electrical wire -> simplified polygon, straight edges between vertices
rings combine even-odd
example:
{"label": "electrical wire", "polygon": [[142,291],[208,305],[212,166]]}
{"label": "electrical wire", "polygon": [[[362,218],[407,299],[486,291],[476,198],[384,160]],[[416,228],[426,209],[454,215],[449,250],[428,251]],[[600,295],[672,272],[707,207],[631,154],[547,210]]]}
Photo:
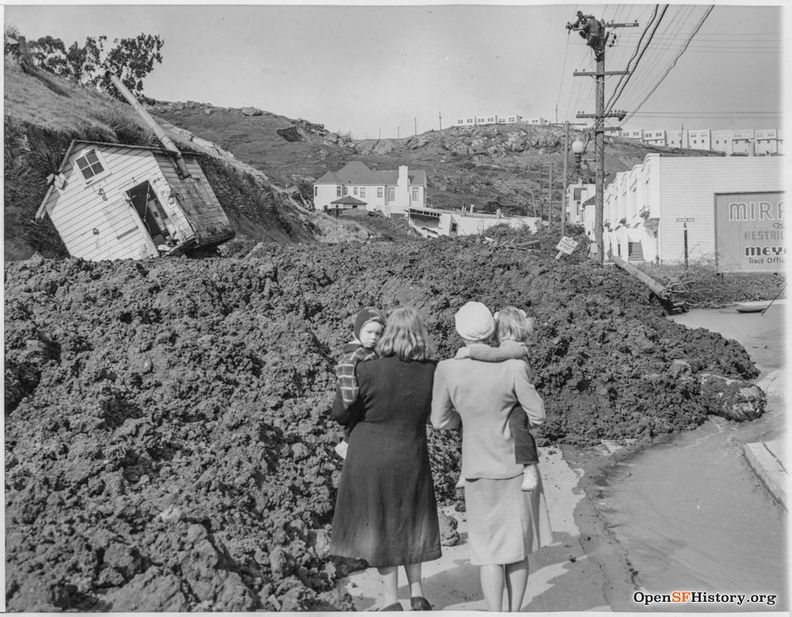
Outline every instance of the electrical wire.
{"label": "electrical wire", "polygon": [[629,72],[620,89],[617,90],[605,106],[606,114],[611,112],[611,111],[626,87],[644,55],[651,44],[655,34],[668,9],[669,5],[664,5],[662,10],[655,23],[647,41],[643,48],[639,53],[632,68],[627,69]]}
{"label": "electrical wire", "polygon": [[690,43],[699,31],[714,8],[714,6],[710,5],[704,15],[691,35],[688,41],[680,52],[676,56],[671,64],[652,89],[631,112],[625,119],[625,121],[631,117],[634,113],[638,111],[646,101],[656,90],[675,66],[680,57],[682,56]]}

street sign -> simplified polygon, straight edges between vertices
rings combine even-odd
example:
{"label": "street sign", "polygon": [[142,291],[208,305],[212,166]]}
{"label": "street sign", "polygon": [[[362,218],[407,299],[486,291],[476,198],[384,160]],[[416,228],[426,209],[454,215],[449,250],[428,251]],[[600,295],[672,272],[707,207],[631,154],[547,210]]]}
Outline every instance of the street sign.
{"label": "street sign", "polygon": [[578,245],[578,242],[569,237],[563,236],[555,248],[560,252],[556,255],[556,259],[560,259],[561,255],[564,254],[570,255]]}
{"label": "street sign", "polygon": [[695,222],[695,218],[693,217],[678,217],[680,218],[676,218],[676,222],[681,222],[686,223],[691,222]]}

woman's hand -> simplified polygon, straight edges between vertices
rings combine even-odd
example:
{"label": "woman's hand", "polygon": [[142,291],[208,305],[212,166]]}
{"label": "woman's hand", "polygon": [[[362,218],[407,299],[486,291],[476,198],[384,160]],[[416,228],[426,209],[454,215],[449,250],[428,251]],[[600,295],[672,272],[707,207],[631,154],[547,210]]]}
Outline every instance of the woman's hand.
{"label": "woman's hand", "polygon": [[455,356],[456,359],[460,359],[469,358],[470,356],[470,351],[468,347],[466,346],[462,346],[457,352]]}

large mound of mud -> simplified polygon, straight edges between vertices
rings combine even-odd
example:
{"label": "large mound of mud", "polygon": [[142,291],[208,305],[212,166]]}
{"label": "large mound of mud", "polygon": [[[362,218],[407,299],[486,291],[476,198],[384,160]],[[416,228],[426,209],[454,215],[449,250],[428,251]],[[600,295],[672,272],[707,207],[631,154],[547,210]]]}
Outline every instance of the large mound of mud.
{"label": "large mound of mud", "polygon": [[[459,342],[453,331],[453,314],[466,300],[478,299],[495,308],[511,303],[524,307],[538,319],[533,343],[535,383],[546,401],[550,421],[540,434],[545,442],[588,444],[602,439],[645,438],[694,426],[722,407],[722,396],[699,378],[712,373],[740,380],[757,376],[748,355],[739,345],[704,330],[689,330],[668,320],[643,286],[619,272],[595,267],[576,258],[559,263],[551,247],[540,254],[478,242],[443,240],[399,245],[275,246],[251,259],[166,259],[118,263],[33,259],[7,265],[5,310],[6,570],[7,605],[10,611],[95,610],[129,611],[350,609],[352,601],[335,587],[346,566],[328,556],[328,538],[340,463],[331,450],[342,434],[327,416],[333,393],[335,355],[350,332],[351,317],[362,305],[414,305],[426,319],[439,358],[451,356]],[[455,434],[431,434],[433,468],[440,501],[453,499],[459,459]]]}

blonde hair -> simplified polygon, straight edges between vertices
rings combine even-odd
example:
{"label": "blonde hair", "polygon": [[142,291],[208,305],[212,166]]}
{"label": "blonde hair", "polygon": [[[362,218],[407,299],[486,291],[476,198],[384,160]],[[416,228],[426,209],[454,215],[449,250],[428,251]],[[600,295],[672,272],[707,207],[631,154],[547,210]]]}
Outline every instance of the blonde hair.
{"label": "blonde hair", "polygon": [[533,331],[533,318],[528,318],[524,310],[512,306],[508,306],[496,313],[498,339],[501,341],[505,339],[509,339],[524,343],[528,337]]}
{"label": "blonde hair", "polygon": [[376,345],[376,352],[381,357],[397,355],[402,361],[417,360],[427,360],[430,356],[430,342],[424,325],[416,310],[408,307],[394,309],[389,313],[384,331]]}

